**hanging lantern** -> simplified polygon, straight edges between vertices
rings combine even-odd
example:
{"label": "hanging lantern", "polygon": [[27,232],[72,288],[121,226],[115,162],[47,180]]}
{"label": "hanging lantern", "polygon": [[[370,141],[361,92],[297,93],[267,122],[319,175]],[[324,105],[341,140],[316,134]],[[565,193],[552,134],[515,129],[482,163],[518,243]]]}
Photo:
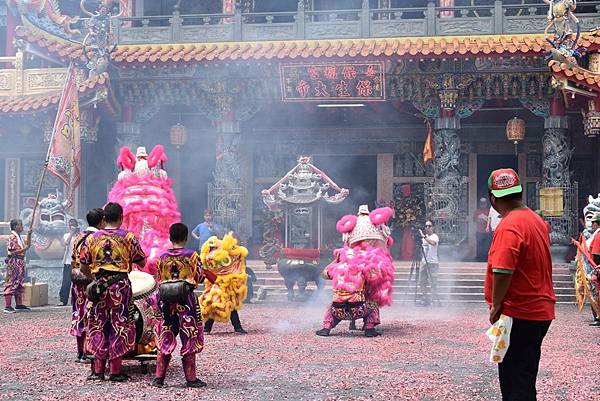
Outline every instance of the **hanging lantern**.
{"label": "hanging lantern", "polygon": [[518,143],[523,140],[524,140],[525,136],[526,128],[525,120],[515,117],[508,121],[506,128],[507,139],[513,142],[515,146],[515,155],[519,154],[518,153]]}
{"label": "hanging lantern", "polygon": [[177,147],[178,149],[186,143],[187,137],[186,127],[178,123],[170,128],[170,139],[171,143]]}
{"label": "hanging lantern", "polygon": [[600,133],[600,100],[596,99],[592,99],[588,101],[588,112],[582,111],[583,119],[584,135],[589,138],[593,138],[597,137]]}

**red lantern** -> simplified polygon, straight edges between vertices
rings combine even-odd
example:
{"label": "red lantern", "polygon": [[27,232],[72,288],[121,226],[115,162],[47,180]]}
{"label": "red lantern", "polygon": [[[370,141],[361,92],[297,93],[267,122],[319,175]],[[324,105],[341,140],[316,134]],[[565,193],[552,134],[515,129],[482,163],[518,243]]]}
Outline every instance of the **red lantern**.
{"label": "red lantern", "polygon": [[187,134],[185,126],[181,125],[182,124],[178,123],[170,128],[170,142],[178,148],[186,143],[187,138]]}
{"label": "red lantern", "polygon": [[509,120],[506,127],[506,131],[507,139],[513,142],[515,146],[515,154],[518,154],[518,148],[517,148],[519,141],[523,141],[525,137],[526,127],[525,120],[515,117],[513,119]]}

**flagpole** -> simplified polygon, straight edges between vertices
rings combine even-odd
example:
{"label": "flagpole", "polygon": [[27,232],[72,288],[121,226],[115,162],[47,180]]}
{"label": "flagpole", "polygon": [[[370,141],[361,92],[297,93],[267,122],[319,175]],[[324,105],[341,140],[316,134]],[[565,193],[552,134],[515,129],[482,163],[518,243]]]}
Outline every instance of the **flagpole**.
{"label": "flagpole", "polygon": [[[52,148],[53,141],[56,131],[56,124],[59,117],[58,114],[60,112],[60,108],[59,106],[57,113],[53,127],[45,159],[37,189],[36,194],[35,202],[34,204],[28,231],[29,236],[32,232],[39,201],[43,184],[48,168],[51,148]],[[73,65],[74,64],[70,63],[66,75],[62,93],[58,103],[58,107],[61,103],[65,94],[64,92],[72,71]]]}

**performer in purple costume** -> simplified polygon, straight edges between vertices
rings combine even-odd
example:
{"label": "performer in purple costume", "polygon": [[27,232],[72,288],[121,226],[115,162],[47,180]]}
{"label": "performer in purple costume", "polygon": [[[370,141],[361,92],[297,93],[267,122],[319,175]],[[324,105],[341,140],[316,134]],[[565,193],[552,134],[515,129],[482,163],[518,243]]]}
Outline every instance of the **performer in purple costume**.
{"label": "performer in purple costume", "polygon": [[203,387],[207,384],[196,377],[196,354],[202,351],[204,344],[203,324],[201,318],[198,297],[193,293],[193,289],[206,278],[211,282],[215,282],[216,276],[211,271],[203,271],[199,253],[185,248],[188,238],[188,227],[180,222],[171,225],[169,231],[172,248],[161,255],[157,262],[158,279],[161,286],[161,294],[164,295],[165,286],[188,286],[189,292],[184,303],[177,302],[161,297],[160,306],[164,316],[156,322],[156,340],[158,351],[156,373],[152,385],[163,388],[167,369],[173,352],[177,343],[176,338],[179,333],[181,341],[181,354],[187,387]]}
{"label": "performer in purple costume", "polygon": [[87,308],[88,302],[86,292],[86,288],[90,281],[86,276],[81,273],[81,265],[80,261],[83,245],[89,236],[100,229],[104,228],[104,211],[100,208],[90,209],[86,216],[89,227],[77,236],[74,242],[71,263],[72,272],[71,273],[72,285],[71,289],[72,307],[71,327],[70,334],[76,337],[77,343],[77,357],[76,362],[84,363],[89,361],[85,355],[84,345],[86,336],[85,328],[87,319]]}
{"label": "performer in purple costume", "polygon": [[[4,293],[5,301],[4,313],[14,313],[18,310],[30,310],[23,303],[22,297],[24,290],[23,284],[25,276],[25,252],[29,249],[31,242],[31,232],[28,233],[26,242],[24,243],[20,235],[23,230],[23,225],[21,220],[15,219],[10,221],[10,227],[11,231],[7,243],[7,257],[5,261],[7,269],[6,272]],[[16,308],[12,308],[12,296],[15,296]]]}
{"label": "performer in purple costume", "polygon": [[83,246],[80,259],[82,272],[100,283],[109,284],[108,288],[101,294],[99,302],[94,302],[88,314],[86,350],[95,357],[93,372],[87,379],[94,380],[104,380],[106,361],[109,360],[110,380],[119,382],[127,380],[128,376],[121,373],[122,357],[134,348],[135,336],[135,325],[131,324],[129,310],[132,303],[132,288],[127,273],[131,271],[133,262],[142,268],[146,260],[146,256],[134,234],[120,228],[123,217],[123,208],[117,203],[108,203],[104,208],[105,228],[96,232],[89,236]]}

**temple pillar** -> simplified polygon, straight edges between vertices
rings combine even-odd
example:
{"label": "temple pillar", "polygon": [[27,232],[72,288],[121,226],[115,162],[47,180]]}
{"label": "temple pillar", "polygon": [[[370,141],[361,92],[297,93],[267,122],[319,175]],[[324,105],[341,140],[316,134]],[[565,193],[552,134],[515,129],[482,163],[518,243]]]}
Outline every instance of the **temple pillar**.
{"label": "temple pillar", "polygon": [[15,33],[15,29],[17,25],[17,20],[13,13],[11,9],[7,5],[6,24],[6,35],[5,48],[5,52],[4,56],[14,56],[16,52],[15,51],[14,43]]}
{"label": "temple pillar", "polygon": [[246,183],[249,181],[242,171],[242,161],[246,159],[240,149],[241,136],[240,121],[236,120],[223,119],[214,122],[217,133],[215,169],[213,173],[213,183],[209,183],[209,207],[213,209],[216,222],[225,227],[226,230],[233,230],[245,244],[250,236],[250,226],[248,222],[249,215],[247,197],[248,191]]}
{"label": "temple pillar", "polygon": [[389,204],[393,199],[394,171],[394,154],[386,154],[377,154],[377,200],[379,204]]}
{"label": "temple pillar", "polygon": [[[557,107],[559,99],[554,99],[551,105],[550,114],[544,121],[544,133],[542,141],[543,160],[542,165],[542,178],[541,189],[558,188],[562,197],[562,211],[557,213],[548,213],[540,195],[540,207],[546,214],[546,218],[552,226],[551,239],[552,245],[568,245],[571,237],[576,234],[577,226],[577,210],[576,206],[577,188],[571,180],[570,162],[573,151],[570,145],[568,120],[563,107]],[[560,260],[564,259],[562,253],[567,251],[557,247],[553,249],[553,256]]]}
{"label": "temple pillar", "polygon": [[460,118],[453,116],[444,116],[436,119],[434,127],[434,153],[435,157],[434,166],[434,179],[441,181],[446,181],[450,178],[455,178],[459,176],[459,165],[461,141],[458,132],[460,128]]}
{"label": "temple pillar", "polygon": [[571,181],[570,162],[573,151],[570,146],[568,132],[568,118],[564,115],[551,115],[544,120],[544,133],[542,141],[543,156],[542,173],[543,186],[558,187],[568,185]]}
{"label": "temple pillar", "polygon": [[4,192],[5,201],[4,220],[9,221],[9,220],[19,218],[21,207],[20,197],[21,191],[20,185],[21,167],[21,160],[18,158],[7,158],[5,161],[5,194]]}
{"label": "temple pillar", "polygon": [[445,110],[435,121],[434,130],[434,182],[428,191],[429,197],[427,206],[428,218],[432,220],[446,248],[443,252],[444,257],[456,260],[465,258],[469,250],[467,245],[468,223],[468,207],[466,207],[469,198],[468,191],[468,178],[461,175],[459,167],[460,161],[461,140],[459,136],[460,124],[460,118]]}

